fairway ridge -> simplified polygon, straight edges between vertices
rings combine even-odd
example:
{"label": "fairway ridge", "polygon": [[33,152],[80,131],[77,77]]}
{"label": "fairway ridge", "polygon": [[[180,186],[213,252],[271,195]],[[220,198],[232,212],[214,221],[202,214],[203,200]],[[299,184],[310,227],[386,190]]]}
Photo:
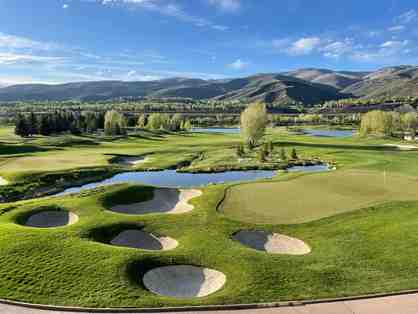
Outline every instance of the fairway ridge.
{"label": "fairway ridge", "polygon": [[263,251],[272,254],[304,255],[310,253],[311,249],[306,243],[301,240],[284,235],[275,233],[270,233],[263,231],[247,230],[243,230],[234,234],[232,238],[240,243],[245,246],[259,251]]}
{"label": "fairway ridge", "polygon": [[77,215],[71,212],[64,210],[57,211],[53,210],[45,210],[32,215],[28,218],[24,224],[26,226],[40,228],[51,228],[65,226],[75,224],[79,219]]}
{"label": "fairway ridge", "polygon": [[159,295],[177,298],[189,298],[204,297],[214,293],[221,289],[226,282],[226,276],[221,272],[211,269],[187,265],[179,265],[177,266],[168,266],[156,268],[149,271],[143,276],[143,282],[146,288],[152,292]]}
{"label": "fairway ridge", "polygon": [[157,213],[180,214],[190,212],[195,207],[187,203],[194,198],[202,195],[202,191],[193,189],[187,190],[182,190],[167,188],[156,188],[153,192],[153,198],[148,201],[123,205],[119,205],[111,207],[111,211],[126,214],[136,215]]}
{"label": "fairway ridge", "polygon": [[139,230],[125,230],[120,233],[110,242],[112,245],[133,248],[147,250],[156,251],[160,251],[172,250],[178,246],[178,242],[170,237],[158,237],[152,234]]}

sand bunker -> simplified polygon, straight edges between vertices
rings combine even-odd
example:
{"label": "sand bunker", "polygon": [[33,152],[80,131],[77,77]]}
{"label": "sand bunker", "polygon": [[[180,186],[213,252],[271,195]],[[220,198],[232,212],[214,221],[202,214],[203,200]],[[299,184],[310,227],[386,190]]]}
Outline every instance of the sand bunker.
{"label": "sand bunker", "polygon": [[154,191],[154,195],[152,200],[143,202],[125,205],[118,205],[111,208],[112,211],[120,213],[137,215],[155,213],[160,213],[179,214],[192,211],[194,207],[187,203],[192,199],[203,194],[200,190],[181,190],[165,188],[156,188]]}
{"label": "sand bunker", "polygon": [[134,166],[140,164],[144,163],[146,162],[148,158],[146,157],[138,156],[134,156],[132,157],[125,157],[121,158],[121,159],[120,163],[122,164]]}
{"label": "sand bunker", "polygon": [[271,254],[278,254],[301,255],[307,254],[311,252],[310,247],[302,241],[298,239],[279,234],[273,233],[269,233],[262,231],[240,231],[232,236],[233,239],[239,242],[243,245],[259,251],[264,251]]}
{"label": "sand bunker", "polygon": [[172,238],[166,237],[157,237],[153,235],[140,230],[124,230],[110,242],[113,245],[133,248],[156,251],[161,250],[172,250],[178,246],[178,242]]}
{"label": "sand bunker", "polygon": [[226,276],[220,272],[215,270],[199,267],[183,265],[179,266],[169,266],[157,268],[149,271],[143,276],[143,282],[148,290],[159,295],[178,298],[185,298],[204,297],[216,292],[222,288],[226,281]]}
{"label": "sand bunker", "polygon": [[1,177],[0,178],[0,186],[8,185],[10,183],[8,181]]}
{"label": "sand bunker", "polygon": [[45,228],[50,228],[71,225],[78,221],[78,216],[74,213],[62,210],[64,211],[43,211],[35,214],[31,216],[26,220],[25,225],[30,227]]}
{"label": "sand bunker", "polygon": [[384,144],[384,146],[393,147],[394,147],[400,150],[407,150],[405,151],[413,150],[417,150],[418,148],[417,146],[413,145],[404,145],[388,144]]}

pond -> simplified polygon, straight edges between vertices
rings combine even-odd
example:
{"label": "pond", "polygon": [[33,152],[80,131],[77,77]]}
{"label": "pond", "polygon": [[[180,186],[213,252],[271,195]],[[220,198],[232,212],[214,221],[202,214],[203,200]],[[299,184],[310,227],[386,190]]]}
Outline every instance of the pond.
{"label": "pond", "polygon": [[303,132],[309,135],[311,135],[317,137],[328,137],[343,138],[352,137],[356,131],[352,130],[342,130],[322,129],[304,129]]}
{"label": "pond", "polygon": [[91,189],[101,186],[124,183],[136,183],[161,187],[176,188],[184,188],[204,186],[213,183],[220,183],[244,181],[250,181],[258,179],[272,178],[276,173],[276,171],[255,170],[247,171],[230,171],[219,173],[181,173],[174,170],[163,170],[165,171],[145,172],[126,172],[118,174],[108,179],[102,181],[89,184],[79,187],[69,188],[57,195],[77,193],[82,190]]}
{"label": "pond", "polygon": [[191,132],[198,133],[213,133],[232,134],[239,134],[240,132],[240,128],[193,128],[192,127]]}
{"label": "pond", "polygon": [[[69,188],[55,196],[78,193],[84,190],[93,189],[102,186],[106,186],[114,184],[129,183],[151,185],[151,186],[173,188],[184,188],[199,187],[211,184],[215,184],[236,182],[253,181],[259,179],[266,179],[274,177],[277,172],[273,170],[259,170],[237,171],[229,171],[218,173],[182,173],[175,170],[162,170],[164,171],[136,172],[124,172],[116,175],[111,178],[77,187]],[[312,166],[296,166],[286,169],[290,172],[302,171],[309,172],[314,172],[329,171],[328,165],[314,165]]]}

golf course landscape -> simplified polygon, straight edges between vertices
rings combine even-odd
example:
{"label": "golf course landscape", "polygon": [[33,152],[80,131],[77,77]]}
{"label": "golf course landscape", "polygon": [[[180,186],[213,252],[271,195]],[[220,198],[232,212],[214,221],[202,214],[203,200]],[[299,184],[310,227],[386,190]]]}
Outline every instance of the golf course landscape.
{"label": "golf course landscape", "polygon": [[[418,151],[399,149],[403,142],[392,139],[362,138],[356,135],[339,138],[294,134],[283,128],[268,128],[265,137],[273,146],[271,156],[296,149],[299,159],[291,164],[309,163],[302,171],[286,171],[286,166],[271,159],[262,163],[249,152],[245,158],[237,158],[235,151],[241,139],[239,134],[229,133],[139,131],[120,137],[59,135],[52,137],[36,136],[22,139],[14,135],[12,127],[2,127],[0,131],[0,175],[4,183],[0,190],[13,196],[20,191],[27,199],[5,200],[0,206],[0,299],[61,306],[107,308],[235,304],[330,298],[409,290],[418,288],[418,174]],[[126,172],[136,172],[158,176],[158,170],[176,169],[185,174],[239,170],[243,172],[264,170],[273,171],[273,175],[193,186],[193,182],[176,188],[171,184],[155,186],[132,182],[81,189],[77,193],[59,194],[67,188],[101,181]],[[309,171],[312,161],[329,166],[317,172]]]}

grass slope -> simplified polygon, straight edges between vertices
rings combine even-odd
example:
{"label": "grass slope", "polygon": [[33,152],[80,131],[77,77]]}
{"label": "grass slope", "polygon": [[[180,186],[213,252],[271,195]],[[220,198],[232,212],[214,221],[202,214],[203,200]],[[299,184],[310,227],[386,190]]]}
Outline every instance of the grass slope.
{"label": "grass slope", "polygon": [[256,223],[287,224],[303,223],[338,214],[394,200],[418,200],[418,180],[414,177],[384,172],[370,171],[347,170],[330,173],[306,175],[297,177],[293,176],[286,180],[285,179],[275,182],[259,183],[239,185],[228,189],[225,200],[219,208],[222,212],[241,221]]}
{"label": "grass slope", "polygon": [[[241,303],[339,296],[417,288],[418,284],[418,261],[414,258],[418,253],[418,202],[398,202],[332,217],[307,224],[288,226],[256,226],[266,230],[278,232],[302,239],[312,247],[312,253],[305,256],[273,256],[245,248],[229,237],[238,230],[255,227],[250,224],[239,223],[219,216],[214,208],[222,196],[223,186],[205,188],[205,194],[193,202],[197,209],[189,214],[174,216],[155,215],[136,217],[114,214],[105,210],[101,200],[103,195],[117,191],[124,187],[114,187],[100,193],[91,193],[87,196],[24,202],[18,208],[2,215],[0,219],[0,252],[3,257],[0,262],[0,297],[38,303],[102,307],[134,306],[138,307],[201,304]],[[141,276],[148,270],[155,267],[174,264],[189,264],[210,267],[226,273],[228,280],[226,286],[214,295],[199,300],[178,300],[156,296],[146,290],[141,281]],[[145,226],[146,231],[170,236],[178,240],[181,245],[173,251],[158,253],[111,246],[95,240],[107,238],[96,234],[102,230],[110,230],[121,224],[133,225],[139,223]],[[16,225],[16,219],[22,214],[41,204],[45,206],[55,204],[70,209],[80,216],[80,222],[69,227],[43,230]],[[91,237],[92,231],[96,232],[95,239]]]}
{"label": "grass slope", "polygon": [[[269,130],[268,138],[275,142],[275,149],[296,147],[300,156],[317,156],[337,163],[339,170],[333,173],[305,175],[281,175],[272,182],[241,185],[231,189],[243,189],[240,197],[250,196],[264,206],[266,197],[272,197],[275,204],[298,204],[287,196],[292,195],[303,204],[307,204],[304,193],[311,197],[309,203],[316,206],[314,211],[301,206],[286,214],[288,219],[295,217],[301,222],[340,212],[340,214],[301,224],[284,224],[283,218],[277,219],[282,224],[256,224],[259,213],[252,212],[253,217],[243,222],[216,210],[224,194],[226,185],[218,185],[205,188],[201,197],[191,200],[196,209],[189,213],[180,215],[155,214],[140,216],[131,216],[110,212],[106,208],[118,203],[129,203],[149,199],[153,188],[126,185],[101,188],[74,196],[37,199],[0,205],[0,298],[47,304],[96,307],[144,307],[261,302],[332,297],[416,289],[418,285],[418,201],[413,200],[416,189],[414,179],[418,174],[417,152],[402,152],[376,146],[389,142],[385,140],[335,139],[290,135],[282,130]],[[0,145],[7,145],[0,158],[0,174],[12,178],[23,178],[32,172],[45,173],[49,171],[48,163],[58,157],[63,160],[52,165],[61,171],[79,169],[89,165],[107,167],[111,157],[117,154],[140,155],[151,153],[151,167],[167,167],[203,151],[203,157],[192,162],[193,167],[218,166],[234,162],[234,148],[240,137],[232,135],[156,135],[146,134],[119,139],[92,138],[96,145],[86,145],[79,142],[63,147],[53,146],[57,139],[37,138],[22,141],[6,134],[11,131],[0,130]],[[223,272],[228,278],[224,288],[215,294],[202,299],[180,300],[156,296],[145,289],[141,280],[143,273],[155,267],[175,264],[188,264],[208,267]],[[242,229],[256,229],[280,233],[303,240],[312,248],[312,253],[304,256],[271,255],[246,248],[231,239],[231,235]],[[150,233],[172,237],[179,242],[179,246],[170,252],[152,252],[112,246],[106,243],[113,234],[125,226],[138,228]],[[47,229],[28,228],[18,224],[20,217],[44,206],[56,206],[70,210],[80,217],[76,224],[66,227]],[[34,146],[33,152],[17,152],[7,147]],[[381,188],[382,173],[386,169],[389,187]],[[279,192],[273,193],[265,186],[278,187]],[[239,213],[238,203],[230,209]],[[371,205],[375,206],[357,210],[352,209]],[[372,185],[366,186],[366,179]],[[330,195],[332,202],[327,204]]]}

